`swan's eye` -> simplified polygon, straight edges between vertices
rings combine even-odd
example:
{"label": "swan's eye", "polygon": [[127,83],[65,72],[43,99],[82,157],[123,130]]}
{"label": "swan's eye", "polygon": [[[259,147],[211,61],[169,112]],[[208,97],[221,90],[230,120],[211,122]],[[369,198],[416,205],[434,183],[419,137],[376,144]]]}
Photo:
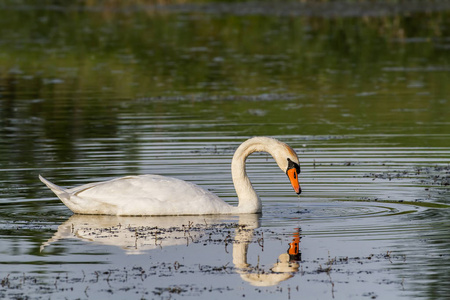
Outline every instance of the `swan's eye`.
{"label": "swan's eye", "polygon": [[288,158],[287,161],[288,159],[288,167],[286,171],[286,172],[291,169],[295,169],[297,172],[297,174],[300,174],[301,170],[299,164],[298,164],[294,162]]}

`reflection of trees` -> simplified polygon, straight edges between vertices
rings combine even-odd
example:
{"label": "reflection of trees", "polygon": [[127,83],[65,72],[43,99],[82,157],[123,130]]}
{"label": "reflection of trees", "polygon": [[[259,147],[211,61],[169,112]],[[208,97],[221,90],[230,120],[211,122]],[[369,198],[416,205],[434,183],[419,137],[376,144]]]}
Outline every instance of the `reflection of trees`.
{"label": "reflection of trees", "polygon": [[[408,38],[425,37],[438,39],[448,35],[449,19],[446,11],[429,14],[418,12],[406,17],[401,15],[374,17],[330,18],[312,17],[282,18],[268,14],[241,16],[230,14],[212,18],[197,16],[193,18],[181,18],[177,13],[157,13],[150,9],[130,9],[125,6],[99,8],[94,0],[93,9],[73,9],[70,4],[58,10],[45,9],[7,10],[0,12],[0,19],[7,20],[1,24],[9,42],[1,45],[3,54],[0,58],[5,73],[15,68],[27,76],[42,73],[46,83],[50,83],[55,79],[63,79],[63,83],[39,87],[43,89],[95,91],[95,95],[131,98],[138,96],[165,94],[169,91],[188,92],[209,92],[215,94],[224,89],[247,93],[266,87],[274,89],[281,88],[296,92],[300,89],[324,89],[323,84],[351,84],[352,76],[334,76],[329,70],[350,70],[362,77],[379,78],[382,68],[371,68],[386,62],[395,61],[407,66],[411,63],[405,55],[413,55],[432,65],[445,65],[447,57],[429,41],[423,40],[424,47],[414,47],[406,43]],[[31,84],[30,80],[19,80],[21,91]],[[373,86],[373,81],[367,80],[368,87]],[[9,57],[19,57],[15,61]]]}
{"label": "reflection of trees", "polygon": [[[0,52],[0,95],[3,101],[0,105],[1,125],[8,125],[11,119],[30,120],[32,125],[23,125],[16,130],[25,131],[41,129],[41,136],[32,135],[31,139],[41,138],[58,139],[65,155],[74,157],[72,141],[78,137],[89,138],[116,136],[118,112],[149,113],[159,110],[161,114],[178,110],[176,105],[159,105],[154,102],[161,96],[165,99],[182,99],[190,104],[183,107],[191,117],[203,109],[202,105],[189,102],[192,97],[203,100],[272,93],[279,95],[275,99],[287,96],[299,105],[306,124],[322,119],[337,119],[340,115],[325,105],[329,100],[321,97],[342,95],[339,105],[357,115],[361,115],[369,109],[373,114],[365,114],[364,119],[376,119],[387,111],[404,108],[404,97],[397,101],[372,101],[369,108],[355,94],[374,91],[387,94],[405,93],[405,84],[394,84],[399,72],[385,72],[383,67],[396,67],[400,70],[433,66],[446,66],[448,62],[447,53],[438,46],[447,47],[441,37],[449,36],[450,20],[446,11],[427,14],[418,12],[407,17],[400,15],[376,17],[328,18],[314,17],[282,18],[270,15],[237,16],[232,14],[212,18],[199,16],[187,18],[174,13],[156,13],[152,10],[126,10],[126,5],[112,2],[104,9],[99,9],[97,1],[87,1],[85,9],[74,9],[70,3],[57,9],[13,9],[0,11],[0,18],[5,41]],[[428,72],[424,86],[438,94],[435,98],[446,99],[449,77],[441,72]],[[254,107],[254,103],[229,105],[225,101],[219,103],[216,116],[239,121],[244,117],[232,115],[237,111],[245,111]],[[275,109],[267,123],[285,123],[285,113],[274,105],[269,105],[269,110]],[[436,120],[435,110],[427,108],[426,116],[420,121]],[[400,72],[404,80],[417,80],[415,73]],[[424,107],[406,97],[411,110]],[[308,105],[317,102],[326,109],[308,109]],[[136,98],[149,100],[128,104],[125,108],[123,103]],[[420,48],[406,39],[420,37]],[[251,114],[244,119],[260,123],[260,118]],[[144,2],[132,0],[137,6]],[[405,118],[404,122],[411,122],[411,118]],[[64,155],[56,152],[56,157]]]}
{"label": "reflection of trees", "polygon": [[[269,15],[238,16],[230,14],[212,18],[201,15],[189,18],[173,13],[156,13],[151,10],[130,10],[115,1],[102,11],[96,1],[88,1],[86,9],[75,9],[69,4],[56,9],[0,10],[0,19],[5,41],[0,51],[0,110],[2,126],[13,118],[32,121],[32,125],[18,127],[22,131],[44,129],[43,138],[58,139],[65,154],[74,158],[72,141],[78,137],[91,138],[117,136],[118,114],[127,111],[134,114],[142,112],[179,112],[178,105],[155,105],[156,99],[181,99],[190,104],[182,108],[186,115],[202,117],[198,112],[211,107],[211,103],[204,105],[190,103],[191,98],[204,100],[213,99],[227,100],[229,96],[241,96],[274,93],[276,99],[288,97],[297,103],[296,114],[302,113],[302,124],[341,117],[335,110],[327,108],[330,98],[339,95],[339,106],[372,121],[389,111],[404,108],[406,100],[410,109],[420,109],[424,106],[403,96],[407,80],[417,80],[417,72],[401,72],[407,69],[448,65],[448,54],[438,46],[446,47],[444,37],[449,35],[450,19],[446,11],[427,14],[419,12],[405,17],[401,15],[363,18],[280,17]],[[258,115],[234,116],[236,112],[254,108],[254,103],[235,103],[231,105],[224,101],[217,104],[216,115],[233,122],[242,120],[260,122]],[[446,99],[449,79],[445,72],[428,72],[424,83],[429,91],[437,92],[436,99]],[[374,92],[391,95],[392,101],[370,101],[370,107],[354,94]],[[268,106],[270,119],[266,123],[285,123],[285,113],[276,104]],[[422,122],[436,119],[436,113],[428,105]],[[396,67],[400,72],[385,72],[384,67]],[[308,109],[311,104],[321,105],[324,109]],[[136,103],[127,103],[136,98],[149,100]],[[278,133],[269,127],[264,129],[267,134]],[[398,77],[404,77],[405,83],[395,84]],[[321,134],[329,133],[329,128],[325,128]],[[11,112],[20,107],[20,114]],[[408,117],[403,122],[416,121]],[[418,37],[421,47],[415,46]],[[409,43],[407,38],[412,38],[415,43]],[[139,6],[141,1],[131,1]],[[31,135],[34,140],[41,136]],[[58,158],[64,155],[56,152]],[[374,113],[364,115],[369,110]]]}

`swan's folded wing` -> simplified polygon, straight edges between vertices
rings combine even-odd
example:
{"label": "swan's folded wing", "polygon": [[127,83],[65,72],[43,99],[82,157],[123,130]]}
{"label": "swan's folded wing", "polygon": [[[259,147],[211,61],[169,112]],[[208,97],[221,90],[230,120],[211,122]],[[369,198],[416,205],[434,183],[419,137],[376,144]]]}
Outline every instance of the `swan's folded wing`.
{"label": "swan's folded wing", "polygon": [[197,214],[212,214],[222,212],[230,206],[213,194],[194,184],[179,179],[155,175],[143,175],[141,176],[130,176],[95,184],[90,184],[77,188],[71,190],[72,194],[71,199],[79,205],[85,207],[82,213],[95,214],[138,215],[174,215]]}

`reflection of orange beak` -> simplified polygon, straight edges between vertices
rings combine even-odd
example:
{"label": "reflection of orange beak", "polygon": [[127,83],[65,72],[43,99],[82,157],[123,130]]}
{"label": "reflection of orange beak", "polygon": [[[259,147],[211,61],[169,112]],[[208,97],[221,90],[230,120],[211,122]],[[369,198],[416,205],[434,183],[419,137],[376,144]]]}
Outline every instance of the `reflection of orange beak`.
{"label": "reflection of orange beak", "polygon": [[299,246],[300,242],[300,236],[298,231],[294,233],[293,236],[294,237],[292,243],[289,243],[288,255],[289,254],[295,256],[299,254],[300,252]]}
{"label": "reflection of orange beak", "polygon": [[298,175],[296,169],[294,168],[287,170],[287,174],[290,180],[292,186],[297,194],[300,194],[301,192],[301,190],[298,179]]}
{"label": "reflection of orange beak", "polygon": [[289,247],[288,252],[290,259],[291,263],[293,261],[301,261],[300,241],[301,237],[300,236],[300,228],[296,228],[296,232],[294,232],[293,237],[293,239],[291,243],[289,243]]}

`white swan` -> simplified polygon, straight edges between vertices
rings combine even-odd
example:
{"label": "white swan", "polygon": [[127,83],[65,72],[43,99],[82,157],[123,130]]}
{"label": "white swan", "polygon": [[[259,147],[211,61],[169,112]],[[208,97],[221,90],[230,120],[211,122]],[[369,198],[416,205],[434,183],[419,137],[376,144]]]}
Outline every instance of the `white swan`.
{"label": "white swan", "polygon": [[252,152],[267,152],[271,154],[283,172],[287,174],[294,189],[298,195],[302,192],[297,178],[300,171],[298,158],[295,152],[290,146],[275,139],[266,137],[254,137],[241,144],[236,151],[232,160],[232,178],[239,201],[238,206],[231,206],[212,193],[194,184],[179,179],[155,175],[128,176],[107,181],[88,184],[70,189],[65,189],[54,184],[39,175],[40,180],[48,186],[61,200],[67,207],[75,213],[86,214],[118,215],[192,215],[260,213],[262,208],[261,201],[254,190],[245,170],[245,160]]}

